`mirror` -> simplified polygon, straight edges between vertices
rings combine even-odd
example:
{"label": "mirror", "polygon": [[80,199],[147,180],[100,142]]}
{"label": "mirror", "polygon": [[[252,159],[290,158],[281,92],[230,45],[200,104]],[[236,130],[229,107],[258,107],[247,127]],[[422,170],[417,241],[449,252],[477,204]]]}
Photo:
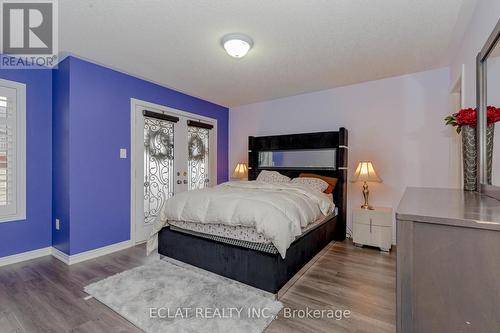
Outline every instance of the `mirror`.
{"label": "mirror", "polygon": [[316,169],[335,169],[336,163],[336,149],[316,149],[314,150],[290,150],[268,151],[263,151],[259,152],[258,167],[278,168],[287,169],[285,168]]}
{"label": "mirror", "polygon": [[500,41],[500,19],[494,30],[479,54],[477,58],[477,93],[478,101],[477,124],[478,132],[477,136],[478,140],[478,163],[480,191],[485,194],[491,196],[500,200]]}
{"label": "mirror", "polygon": [[497,111],[491,107],[500,108],[500,43],[497,42],[490,54],[486,60],[486,94],[487,116],[486,142],[487,168],[488,169],[486,183],[489,185],[500,186],[500,122],[496,122]]}

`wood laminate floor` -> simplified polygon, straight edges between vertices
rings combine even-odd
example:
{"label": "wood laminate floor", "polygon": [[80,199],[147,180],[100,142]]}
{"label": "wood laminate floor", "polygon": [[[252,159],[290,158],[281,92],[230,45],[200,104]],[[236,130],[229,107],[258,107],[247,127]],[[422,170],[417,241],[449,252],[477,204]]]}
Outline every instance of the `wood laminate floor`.
{"label": "wood laminate floor", "polygon": [[[84,300],[83,286],[145,263],[151,258],[146,258],[144,246],[138,246],[69,267],[50,256],[8,266],[0,267],[0,333],[20,332],[93,332],[142,332],[127,321],[94,299]],[[357,248],[349,241],[329,245],[300,273],[300,277],[285,287],[280,294],[280,299],[291,313],[295,310],[317,309],[322,310],[347,310],[351,313],[349,318],[338,320],[330,318],[315,319],[299,318],[285,318],[284,312],[266,329],[267,333],[288,332],[395,332],[395,253],[385,254],[375,249]]]}

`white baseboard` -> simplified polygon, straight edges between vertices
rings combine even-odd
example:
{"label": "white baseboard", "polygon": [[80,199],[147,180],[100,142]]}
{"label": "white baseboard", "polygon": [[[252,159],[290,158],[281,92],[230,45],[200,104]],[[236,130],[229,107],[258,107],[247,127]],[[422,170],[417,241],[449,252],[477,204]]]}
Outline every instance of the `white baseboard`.
{"label": "white baseboard", "polygon": [[51,250],[51,255],[55,258],[61,261],[67,265],[69,265],[70,260],[69,259],[70,256],[54,247],[52,247]]}
{"label": "white baseboard", "polygon": [[133,243],[130,239],[122,242],[99,248],[87,251],[73,255],[69,255],[55,248],[52,248],[52,255],[56,258],[60,260],[67,265],[71,265],[92,259],[126,249],[135,245]]}
{"label": "white baseboard", "polygon": [[84,252],[73,255],[69,255],[61,251],[54,247],[48,247],[4,257],[0,257],[0,267],[3,266],[12,264],[45,256],[50,255],[61,261],[67,265],[71,265],[112,253],[134,246],[133,242],[130,240],[129,240]]}
{"label": "white baseboard", "polygon": [[0,257],[0,267],[21,262],[49,255],[51,254],[51,247],[45,247],[47,248],[43,248],[26,252],[21,253],[3,257]]}

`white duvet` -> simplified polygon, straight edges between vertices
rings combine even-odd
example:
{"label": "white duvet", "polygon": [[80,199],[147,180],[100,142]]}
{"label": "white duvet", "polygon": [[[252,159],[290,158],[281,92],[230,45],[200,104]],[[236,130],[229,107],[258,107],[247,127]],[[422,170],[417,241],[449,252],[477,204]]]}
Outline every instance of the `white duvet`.
{"label": "white duvet", "polygon": [[198,223],[219,224],[252,227],[269,239],[284,259],[288,247],[308,224],[320,218],[333,212],[334,206],[330,196],[300,184],[282,183],[268,183],[255,181],[226,182],[212,188],[183,192],[167,200],[155,225],[147,245],[148,254],[157,248],[158,232],[166,225],[168,220],[185,221]]}

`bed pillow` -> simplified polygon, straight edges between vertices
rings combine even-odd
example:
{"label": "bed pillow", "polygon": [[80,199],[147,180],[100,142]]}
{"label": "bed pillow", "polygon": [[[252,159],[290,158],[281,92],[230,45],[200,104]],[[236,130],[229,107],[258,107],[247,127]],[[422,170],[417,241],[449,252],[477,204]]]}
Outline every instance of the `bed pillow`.
{"label": "bed pillow", "polygon": [[276,171],[268,171],[264,170],[259,173],[259,174],[256,181],[260,181],[270,183],[277,183],[290,182],[290,178],[284,175],[283,175]]}
{"label": "bed pillow", "polygon": [[336,185],[338,181],[338,179],[336,178],[309,173],[301,173],[299,176],[299,177],[316,178],[320,179],[328,183],[329,186],[328,187],[324,192],[324,193],[329,194],[333,192]]}
{"label": "bed pillow", "polygon": [[318,178],[300,177],[296,178],[294,178],[291,182],[295,184],[301,184],[314,189],[320,192],[324,192],[329,186],[329,184],[323,180]]}

